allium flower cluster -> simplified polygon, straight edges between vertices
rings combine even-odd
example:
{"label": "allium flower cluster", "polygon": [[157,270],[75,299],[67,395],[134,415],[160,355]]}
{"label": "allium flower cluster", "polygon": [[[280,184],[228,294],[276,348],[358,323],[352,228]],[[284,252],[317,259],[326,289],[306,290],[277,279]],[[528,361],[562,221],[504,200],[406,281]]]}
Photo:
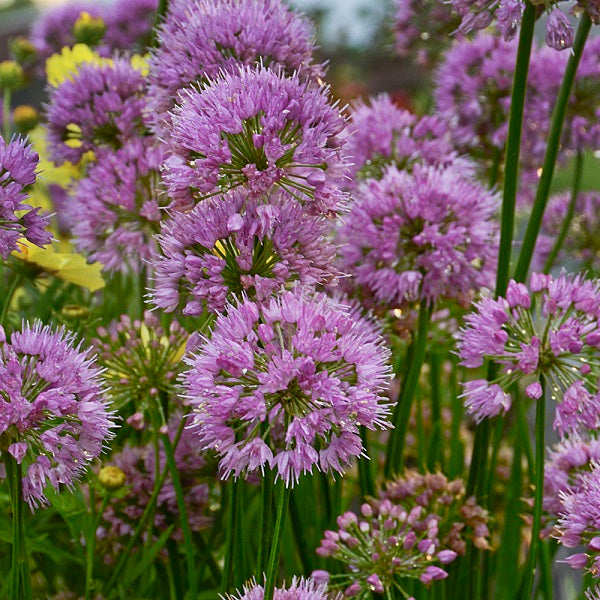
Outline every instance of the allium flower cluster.
{"label": "allium flower cluster", "polygon": [[[318,584],[312,579],[308,579],[293,577],[292,581],[289,587],[281,588],[275,588],[273,596],[274,600],[328,600],[329,596],[325,585]],[[254,580],[249,583],[244,585],[242,593],[239,593],[235,596],[227,596],[227,600],[263,600],[264,596],[264,588],[256,583]]]}
{"label": "allium flower cluster", "polygon": [[[600,272],[600,192],[585,192],[578,194],[576,201],[572,219],[561,249],[556,259],[561,265],[567,263],[571,266],[576,265],[577,270],[595,273]],[[556,195],[550,198],[544,216],[534,258],[537,265],[542,266],[548,257],[561,230],[568,213],[571,196],[569,192]]]}
{"label": "allium flower cluster", "polygon": [[338,531],[326,531],[317,553],[324,557],[332,557],[346,564],[351,573],[332,576],[331,586],[344,588],[344,595],[364,599],[371,598],[371,591],[380,594],[397,586],[406,597],[396,578],[418,579],[425,584],[448,577],[444,567],[465,551],[465,527],[472,527],[478,548],[488,549],[487,513],[475,504],[473,498],[465,504],[463,483],[459,480],[449,482],[443,475],[423,475],[409,471],[404,478],[390,484],[380,497],[362,505],[360,516],[350,511],[337,518]]}
{"label": "allium flower cluster", "polygon": [[47,107],[48,131],[48,150],[53,160],[59,164],[68,161],[75,163],[88,151],[97,151],[104,148],[118,150],[128,141],[144,134],[142,115],[142,109],[144,105],[144,76],[125,59],[117,58],[110,64],[83,64],[72,79],[67,79],[58,86],[50,88],[49,103]]}
{"label": "allium flower cluster", "polygon": [[248,198],[243,191],[235,190],[226,196],[212,198],[200,203],[189,213],[175,213],[170,221],[166,222],[159,238],[162,254],[153,261],[154,277],[153,302],[169,312],[182,305],[184,314],[199,315],[206,309],[212,312],[224,312],[227,301],[244,294],[259,302],[268,301],[275,291],[285,284],[296,280],[306,285],[324,283],[334,278],[333,264],[335,256],[335,246],[326,238],[328,227],[321,217],[308,215],[300,203],[284,194],[273,196],[267,204]]}
{"label": "allium flower cluster", "polygon": [[458,334],[458,351],[462,364],[470,369],[480,367],[487,358],[503,366],[500,375],[492,382],[479,379],[465,383],[465,404],[477,421],[506,412],[512,404],[508,389],[515,383],[522,382],[526,385],[526,395],[539,400],[544,390],[543,383],[557,403],[554,427],[563,435],[583,429],[597,429],[600,425],[600,399],[598,387],[598,349],[600,342],[598,323],[600,300],[600,281],[587,280],[582,277],[563,274],[556,278],[546,275],[532,274],[529,289],[523,284],[510,280],[505,297],[484,299],[476,304],[474,312],[466,317],[466,325]]}
{"label": "allium flower cluster", "polygon": [[135,138],[116,151],[103,151],[97,154],[97,160],[89,169],[86,177],[78,182],[65,209],[77,249],[88,256],[90,260],[100,262],[107,272],[140,272],[156,250],[154,235],[160,231],[160,223],[165,213],[161,210],[169,201],[160,188],[160,168],[164,154],[162,147],[153,145],[144,138]]}
{"label": "allium flower cluster", "polygon": [[100,369],[86,351],[75,345],[74,336],[63,329],[56,331],[37,322],[32,325],[24,323],[21,331],[13,331],[9,342],[4,331],[0,326],[0,448],[14,457],[18,463],[23,465],[23,496],[32,508],[47,501],[44,492],[48,483],[58,490],[62,484],[70,488],[85,471],[88,464],[102,452],[105,441],[112,437],[111,430],[114,426],[113,415],[109,412]]}
{"label": "allium flower cluster", "polygon": [[137,51],[143,54],[150,41],[156,10],[159,4],[159,0],[117,0],[105,8],[102,15],[106,26],[106,31],[101,43],[112,52],[121,49],[130,52]]}
{"label": "allium flower cluster", "polygon": [[290,77],[266,68],[251,69],[241,66],[236,73],[225,73],[199,89],[187,89],[180,105],[173,110],[171,138],[173,155],[166,161],[165,179],[177,207],[186,207],[209,196],[241,186],[253,197],[263,196],[277,186],[310,205],[312,212],[336,212],[344,196],[337,186],[343,177],[344,169],[340,135],[346,124],[338,108],[329,103],[328,89],[302,82],[297,74]]}
{"label": "allium flower cluster", "polygon": [[574,435],[568,439],[564,439],[550,451],[544,466],[544,492],[543,507],[545,512],[552,518],[556,518],[562,512],[562,505],[561,498],[564,494],[573,493],[578,490],[579,486],[580,475],[589,470],[590,464],[600,462],[600,440]]}
{"label": "allium flower cluster", "polygon": [[110,392],[116,406],[119,407],[131,401],[137,412],[143,412],[148,406],[148,402],[153,402],[161,395],[169,397],[174,395],[176,379],[183,370],[184,365],[181,360],[188,337],[187,333],[177,321],[172,321],[168,328],[164,328],[155,313],[145,311],[142,320],[131,320],[129,316],[123,314],[118,321],[114,321],[107,327],[98,327],[97,336],[91,340],[98,355],[98,361],[105,369],[105,379],[110,385]]}
{"label": "allium flower cluster", "polygon": [[[347,153],[350,164],[350,174],[353,179],[381,178],[388,167],[393,164],[400,170],[409,170],[416,164],[439,166],[447,166],[458,160],[447,124],[436,116],[427,116],[420,118],[413,114],[396,106],[386,93],[371,99],[369,105],[359,101],[355,107],[348,125]],[[464,159],[461,165],[466,172],[473,167]]]}
{"label": "allium flower cluster", "polygon": [[[134,531],[152,495],[155,484],[156,469],[154,444],[148,444],[141,446],[125,446],[122,451],[112,456],[110,462],[125,474],[125,489],[112,497],[103,514],[100,527],[97,534],[100,545],[105,546],[106,558],[110,561],[121,551]],[[183,490],[191,531],[199,531],[208,527],[211,521],[209,510],[210,486],[208,482],[210,477],[205,458],[198,452],[195,437],[190,430],[184,429],[175,449],[175,461]],[[160,490],[156,504],[153,525],[158,532],[164,531],[171,525],[180,521],[175,491],[170,474],[168,475]],[[174,414],[168,427],[170,440],[174,441],[176,431],[182,416]],[[166,457],[162,445],[159,454],[159,474],[167,468]],[[181,541],[182,537],[181,531],[177,528],[173,533],[174,538]]]}
{"label": "allium flower cluster", "polygon": [[51,235],[46,229],[48,222],[47,217],[40,215],[39,208],[33,208],[25,202],[27,198],[26,187],[34,183],[36,179],[36,170],[39,158],[30,145],[18,138],[7,143],[0,135],[0,256],[5,260],[13,250],[17,249],[17,242],[19,238],[24,237],[34,244],[42,246],[51,242]]}
{"label": "allium flower cluster", "polygon": [[395,48],[398,54],[403,57],[414,57],[417,63],[424,65],[430,65],[435,64],[451,42],[460,22],[460,18],[452,7],[450,3],[440,2],[436,0],[396,0],[394,20]]}
{"label": "allium flower cluster", "polygon": [[571,567],[577,569],[585,569],[596,578],[600,578],[600,537],[598,533],[600,529],[600,466],[596,463],[592,463],[591,470],[580,474],[578,480],[576,489],[563,494],[561,515],[556,529],[558,541],[567,548],[583,547],[585,551],[570,555],[566,560]]}
{"label": "allium flower cluster", "polygon": [[218,317],[211,338],[199,346],[197,354],[187,361],[191,368],[183,377],[186,394],[193,409],[192,425],[203,449],[214,449],[220,456],[220,468],[223,478],[240,475],[270,468],[289,486],[305,472],[310,474],[315,466],[324,471],[343,471],[350,458],[361,455],[363,448],[359,434],[359,426],[375,429],[388,427],[389,403],[382,396],[387,383],[389,354],[371,327],[325,296],[310,297],[298,289],[272,298],[268,304],[261,306],[247,300]]}
{"label": "allium flower cluster", "polygon": [[368,180],[357,190],[356,201],[340,230],[342,242],[342,270],[353,275],[363,294],[374,296],[377,302],[393,306],[424,299],[431,303],[443,297],[457,298],[483,286],[491,285],[495,268],[496,228],[493,218],[498,204],[496,195],[465,175],[458,166],[441,169],[416,165],[412,173],[400,172],[394,167],[389,168],[380,181]]}
{"label": "allium flower cluster", "polygon": [[311,64],[314,47],[314,33],[310,22],[302,16],[292,11],[280,0],[246,0],[242,2],[235,0],[176,0],[170,3],[168,14],[158,33],[159,47],[152,55],[150,66],[147,114],[155,132],[160,135],[166,135],[164,120],[169,120],[169,112],[176,102],[179,91],[194,83],[204,82],[224,72],[237,72],[241,65],[255,66],[261,64],[274,69],[282,68],[289,76],[298,70],[302,76],[315,77],[322,75],[323,68]]}

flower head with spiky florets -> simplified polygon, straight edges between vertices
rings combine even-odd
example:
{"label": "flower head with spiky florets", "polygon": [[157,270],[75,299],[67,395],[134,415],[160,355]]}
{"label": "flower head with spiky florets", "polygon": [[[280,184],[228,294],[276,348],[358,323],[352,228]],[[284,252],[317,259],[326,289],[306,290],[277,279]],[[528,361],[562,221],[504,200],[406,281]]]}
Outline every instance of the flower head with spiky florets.
{"label": "flower head with spiky florets", "polygon": [[[600,273],[600,192],[583,192],[577,196],[572,218],[560,251],[555,259],[561,264],[577,265],[577,270],[595,274]],[[535,264],[541,269],[550,254],[570,210],[571,194],[567,192],[556,195],[550,198],[544,217],[534,256]]]}
{"label": "flower head with spiky florets", "polygon": [[600,425],[600,396],[598,387],[600,334],[598,328],[600,297],[600,281],[587,280],[582,277],[562,274],[556,278],[546,275],[532,274],[529,290],[523,283],[509,282],[505,298],[485,298],[476,304],[474,312],[466,317],[466,325],[458,334],[458,353],[462,364],[470,369],[480,367],[487,358],[503,366],[500,374],[492,383],[479,379],[465,383],[465,403],[477,421],[506,412],[511,404],[509,388],[518,381],[526,384],[526,395],[536,400],[542,396],[544,383],[557,403],[554,425],[561,435],[583,429],[597,429]]}
{"label": "flower head with spiky florets", "polygon": [[[293,577],[292,581],[289,587],[279,588],[275,588],[273,596],[274,600],[327,600],[331,597],[328,595],[326,585],[318,584],[312,579],[309,579]],[[227,600],[263,600],[264,596],[264,588],[253,580],[244,585],[241,594],[239,590],[235,596],[227,596]],[[342,600],[337,597],[333,600]]]}
{"label": "flower head with spiky florets", "polygon": [[600,586],[594,587],[596,588],[586,590],[585,594],[586,600],[600,600]]}
{"label": "flower head with spiky florets", "polygon": [[166,222],[159,240],[162,252],[152,263],[154,271],[153,301],[159,307],[171,311],[182,305],[184,314],[199,315],[206,309],[212,312],[223,312],[228,300],[245,294],[258,302],[266,302],[282,285],[297,281],[307,285],[324,283],[334,278],[335,247],[327,238],[328,227],[321,217],[308,215],[300,203],[282,193],[271,197],[268,204],[248,198],[244,192],[235,189],[227,196],[217,197],[201,202],[190,213],[176,213],[170,221]]}
{"label": "flower head with spiky florets", "polygon": [[298,289],[273,298],[268,304],[258,305],[248,300],[227,309],[227,314],[218,317],[211,338],[198,347],[198,353],[187,361],[191,368],[184,375],[185,392],[193,411],[192,425],[199,438],[201,448],[215,450],[221,458],[220,467],[223,479],[232,474],[237,476],[271,467],[287,485],[293,484],[303,472],[312,472],[314,466],[324,471],[343,471],[350,458],[358,456],[363,452],[358,426],[374,429],[388,427],[389,402],[382,397],[389,373],[387,362],[389,354],[379,338],[341,306],[324,296],[309,296]]}
{"label": "flower head with spiky florets", "polygon": [[561,495],[574,492],[578,489],[580,473],[588,471],[591,464],[600,461],[600,440],[590,437],[582,437],[573,434],[569,439],[564,439],[549,452],[544,467],[545,472],[544,479],[544,492],[543,507],[549,518],[556,519],[562,510]]}
{"label": "flower head with spiky florets", "polygon": [[[416,164],[439,166],[447,166],[459,160],[453,146],[447,124],[435,116],[427,116],[420,118],[413,114],[396,106],[386,93],[371,99],[368,105],[360,100],[354,108],[348,125],[347,154],[351,164],[350,174],[353,179],[361,180],[371,178],[380,179],[390,165],[394,165],[400,170],[410,170]],[[462,167],[466,173],[474,167],[466,160],[460,158]]]}
{"label": "flower head with spiky florets", "polygon": [[479,549],[488,549],[487,513],[471,499],[464,501],[464,486],[461,480],[448,481],[442,474],[419,474],[408,470],[403,478],[390,483],[380,497],[362,505],[360,515],[348,511],[337,519],[338,531],[326,531],[317,553],[323,557],[332,557],[346,564],[351,573],[331,575],[330,586],[344,589],[344,595],[364,599],[371,598],[372,591],[381,594],[397,585],[405,598],[407,593],[398,585],[398,578],[418,579],[425,584],[448,577],[443,565],[451,563],[460,554],[464,554],[466,546],[463,536],[470,535]]}
{"label": "flower head with spiky florets", "polygon": [[14,139],[7,143],[0,135],[0,257],[6,259],[12,251],[18,248],[17,241],[23,236],[35,245],[42,246],[51,242],[52,236],[46,229],[48,225],[48,218],[39,214],[39,208],[33,208],[24,202],[27,198],[26,187],[34,183],[36,179],[36,170],[39,158],[30,145],[20,139]]}
{"label": "flower head with spiky florets", "polygon": [[594,461],[590,466],[591,470],[580,474],[575,489],[567,491],[562,494],[562,508],[556,531],[556,537],[561,544],[568,548],[583,546],[585,551],[571,555],[565,560],[571,567],[577,569],[585,569],[595,577],[600,579],[600,537],[598,533],[600,529],[600,465]]}
{"label": "flower head with spiky florets", "polygon": [[61,484],[70,487],[85,472],[86,466],[102,452],[105,441],[112,437],[111,430],[114,426],[113,414],[109,412],[100,369],[88,353],[75,344],[74,336],[63,329],[56,331],[36,321],[32,326],[24,323],[21,331],[14,331],[8,341],[4,331],[0,326],[0,452],[8,452],[24,467],[23,492],[25,500],[33,507],[46,502],[44,490],[49,483],[58,490]]}
{"label": "flower head with spiky florets", "polygon": [[148,402],[156,401],[160,395],[174,398],[176,378],[183,371],[184,365],[181,360],[188,338],[188,334],[177,321],[172,321],[168,328],[164,328],[155,314],[146,310],[142,320],[131,320],[127,315],[123,315],[107,327],[100,327],[97,332],[97,337],[92,339],[92,343],[98,355],[98,362],[106,369],[105,378],[111,386],[111,394],[114,404],[119,408],[128,402],[132,402],[136,412],[144,412],[148,407]]}
{"label": "flower head with spiky florets", "polygon": [[144,135],[142,113],[145,83],[143,75],[126,60],[121,58],[116,58],[109,64],[96,64],[90,63],[81,65],[74,76],[63,81],[60,85],[50,88],[49,101],[47,108],[48,130],[48,150],[53,160],[60,164],[66,161],[77,163],[87,151],[95,152],[103,148],[117,150],[130,140]]}
{"label": "flower head with spiky florets", "polygon": [[455,298],[492,283],[495,266],[497,228],[492,219],[498,205],[496,195],[465,175],[455,166],[444,169],[415,165],[413,173],[401,172],[391,166],[380,181],[369,180],[360,187],[356,195],[356,201],[341,228],[340,236],[344,244],[342,248],[342,269],[355,277],[357,287],[380,303],[395,306],[424,299],[432,303],[442,297]]}
{"label": "flower head with spiky florets", "polygon": [[345,120],[338,108],[330,104],[328,88],[303,83],[297,74],[290,77],[263,67],[256,69],[241,66],[235,73],[221,73],[217,79],[199,88],[187,89],[180,105],[173,110],[171,138],[173,155],[166,161],[165,179],[176,208],[187,207],[209,196],[241,186],[253,197],[263,197],[277,185],[311,207],[312,212],[337,212],[344,197],[338,186],[342,181],[345,168],[341,136],[345,126]]}
{"label": "flower head with spiky florets", "polygon": [[308,20],[291,10],[280,0],[194,0],[177,0],[171,3],[167,16],[158,33],[159,46],[152,56],[150,64],[147,114],[155,132],[162,136],[169,134],[165,123],[176,101],[178,92],[191,84],[206,81],[224,72],[237,72],[240,65],[254,66],[260,64],[276,69],[281,68],[290,75],[299,70],[304,77],[317,78],[323,74],[322,67],[311,64],[314,47],[314,32]]}
{"label": "flower head with spiky florets", "polygon": [[169,201],[160,188],[160,168],[164,154],[163,148],[152,144],[149,138],[131,140],[116,152],[108,151],[99,152],[86,177],[78,182],[65,210],[77,248],[91,260],[101,262],[104,270],[110,272],[139,272],[156,250],[155,235],[159,233],[161,220],[165,215],[161,210]]}

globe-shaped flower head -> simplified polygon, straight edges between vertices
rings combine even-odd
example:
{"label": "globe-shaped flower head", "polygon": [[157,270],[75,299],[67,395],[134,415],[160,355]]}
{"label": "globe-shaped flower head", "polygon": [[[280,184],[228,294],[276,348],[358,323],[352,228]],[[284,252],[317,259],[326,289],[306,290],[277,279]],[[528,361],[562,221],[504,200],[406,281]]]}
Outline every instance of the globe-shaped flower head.
{"label": "globe-shaped flower head", "polygon": [[342,250],[342,269],[354,276],[358,290],[361,294],[389,307],[401,305],[423,299],[433,303],[440,297],[457,298],[483,286],[491,286],[495,267],[496,229],[493,218],[497,205],[497,197],[455,167],[440,169],[416,165],[412,173],[398,171],[395,167],[389,168],[381,180],[367,180],[358,190],[355,203],[341,228]]}
{"label": "globe-shaped flower head", "polygon": [[8,143],[0,136],[0,256],[5,260],[11,252],[17,248],[17,242],[19,238],[24,236],[31,242],[40,246],[50,243],[52,235],[45,229],[49,223],[47,218],[39,214],[39,208],[33,208],[24,202],[27,198],[26,187],[34,183],[36,179],[36,170],[39,158],[30,145],[19,139],[15,139]]}
{"label": "globe-shaped flower head", "polygon": [[142,109],[144,104],[144,76],[126,60],[118,58],[110,64],[83,64],[73,77],[65,80],[59,85],[50,89],[49,103],[47,107],[49,153],[53,160],[59,164],[68,161],[77,163],[86,152],[107,148],[114,150],[121,148],[128,140],[143,135]]}
{"label": "globe-shaped flower head", "polygon": [[[294,577],[289,587],[281,588],[275,588],[273,596],[274,600],[326,600],[330,597],[327,592],[326,586],[318,584],[312,579],[298,578]],[[242,593],[238,592],[237,596],[227,596],[227,600],[263,600],[264,596],[264,588],[256,583],[255,581],[251,581],[243,586]],[[337,596],[335,600],[340,600]]]}
{"label": "globe-shaped flower head", "polygon": [[307,19],[291,10],[280,0],[176,0],[170,4],[168,14],[158,33],[159,47],[152,55],[150,65],[147,114],[156,134],[167,134],[164,122],[178,98],[178,92],[189,85],[213,78],[221,72],[237,72],[240,65],[254,66],[261,63],[272,68],[281,68],[290,75],[299,70],[303,76],[315,78],[322,74],[322,67],[311,64],[314,47],[314,30]]}
{"label": "globe-shaped flower head", "polygon": [[224,312],[227,301],[244,294],[256,301],[265,302],[284,284],[299,281],[304,284],[326,283],[334,277],[335,247],[326,236],[328,230],[324,218],[307,214],[299,202],[282,194],[272,196],[268,204],[249,199],[243,191],[235,190],[227,196],[220,196],[201,202],[190,213],[175,213],[172,219],[165,223],[159,239],[162,253],[151,262],[154,272],[153,300],[158,307],[171,311],[182,305],[184,314],[201,314],[205,308],[212,312]]}
{"label": "globe-shaped flower head", "polygon": [[115,152],[104,150],[98,154],[98,160],[89,169],[87,177],[78,183],[65,211],[71,224],[74,241],[78,249],[94,261],[99,261],[107,272],[137,272],[144,268],[146,262],[152,255],[156,246],[154,235],[160,231],[160,223],[165,213],[160,210],[169,200],[161,193],[159,169],[164,156],[163,149],[139,138],[131,141]]}
{"label": "globe-shaped flower head", "polygon": [[274,298],[265,306],[248,301],[228,308],[227,315],[219,315],[211,337],[200,346],[196,355],[188,361],[191,368],[184,376],[184,384],[189,403],[193,409],[192,425],[199,436],[201,449],[213,449],[221,456],[220,467],[223,477],[236,476],[270,467],[289,485],[314,467],[327,471],[342,471],[351,457],[359,456],[363,451],[359,430],[361,425],[371,429],[388,427],[389,403],[381,397],[388,377],[388,353],[371,329],[326,297],[307,297],[298,290]]}
{"label": "globe-shaped flower head", "polygon": [[583,429],[597,429],[600,425],[600,405],[597,355],[600,344],[600,333],[598,329],[598,308],[600,304],[600,281],[562,274],[555,279],[548,275],[532,274],[529,289],[523,284],[510,280],[505,297],[496,299],[486,298],[477,303],[474,311],[466,317],[466,325],[458,334],[458,350],[462,365],[471,368],[480,367],[487,358],[503,366],[500,375],[492,382],[478,379],[465,383],[465,404],[477,421],[506,412],[510,406],[511,400],[508,390],[514,383],[522,381],[530,398],[539,399],[543,392],[542,382],[557,402],[554,426],[562,435]]}
{"label": "globe-shaped flower head", "polygon": [[226,73],[198,89],[187,89],[180,106],[174,109],[171,137],[173,154],[166,162],[165,179],[176,206],[188,206],[211,195],[241,186],[252,196],[259,197],[269,193],[274,186],[278,186],[311,206],[312,212],[328,212],[337,210],[343,197],[337,186],[343,176],[344,168],[340,136],[346,123],[337,108],[329,103],[328,89],[303,83],[296,74],[290,77],[266,68],[253,69],[241,67],[236,73]]}
{"label": "globe-shaped flower head", "polygon": [[62,330],[55,331],[37,322],[32,326],[24,324],[22,330],[14,332],[8,342],[4,330],[0,329],[0,452],[8,452],[24,467],[23,492],[25,500],[33,507],[46,501],[44,490],[49,483],[58,490],[61,484],[72,487],[75,480],[85,472],[86,466],[102,452],[105,441],[111,437],[111,429],[114,425],[113,416],[108,409],[101,377],[101,372],[87,352],[74,344],[74,336]]}

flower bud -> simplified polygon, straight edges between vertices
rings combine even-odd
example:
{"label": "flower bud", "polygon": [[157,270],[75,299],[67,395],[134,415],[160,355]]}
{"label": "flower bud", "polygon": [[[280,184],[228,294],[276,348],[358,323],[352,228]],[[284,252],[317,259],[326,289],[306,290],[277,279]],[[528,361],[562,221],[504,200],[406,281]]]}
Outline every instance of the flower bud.
{"label": "flower bud", "polygon": [[22,65],[32,62],[36,58],[37,50],[30,40],[22,36],[19,36],[11,41],[10,45],[10,49],[15,61]]}
{"label": "flower bud", "polygon": [[110,465],[101,468],[98,477],[100,483],[107,491],[114,491],[122,487],[126,481],[126,475],[121,469],[115,466]]}
{"label": "flower bud", "polygon": [[84,11],[80,15],[73,27],[73,32],[76,42],[86,44],[90,46],[94,46],[98,44],[103,37],[106,31],[106,25],[101,17],[95,17]]}
{"label": "flower bud", "polygon": [[17,89],[23,85],[24,81],[24,73],[22,67],[17,62],[9,60],[0,62],[0,89],[12,91]]}

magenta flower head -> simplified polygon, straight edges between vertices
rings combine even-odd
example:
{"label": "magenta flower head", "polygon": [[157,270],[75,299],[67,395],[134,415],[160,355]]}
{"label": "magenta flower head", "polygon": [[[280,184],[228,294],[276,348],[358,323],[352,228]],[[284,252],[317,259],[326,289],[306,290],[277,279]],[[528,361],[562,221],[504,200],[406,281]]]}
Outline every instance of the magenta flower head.
{"label": "magenta flower head", "polygon": [[73,489],[75,481],[85,472],[87,465],[101,454],[105,442],[112,437],[111,430],[114,426],[114,417],[108,408],[100,370],[88,353],[75,344],[74,335],[62,329],[56,331],[36,321],[32,326],[24,323],[21,331],[13,332],[9,341],[0,326],[0,435],[2,451],[11,454],[23,467],[23,492],[25,500],[33,507],[46,503],[45,488],[49,483],[57,490],[63,485]]}
{"label": "magenta flower head", "polygon": [[182,102],[173,111],[171,138],[173,155],[166,161],[165,179],[176,207],[188,207],[209,196],[242,186],[252,198],[263,196],[277,186],[311,206],[312,212],[335,212],[344,197],[337,186],[342,180],[345,166],[340,136],[345,126],[345,121],[338,108],[329,103],[329,89],[303,83],[297,74],[290,77],[263,67],[255,69],[240,67],[236,73],[225,73],[199,89],[189,88],[182,96]]}
{"label": "magenta flower head", "polygon": [[[561,249],[556,258],[557,263],[579,271],[596,274],[600,273],[600,192],[581,192],[577,197],[573,216]],[[534,258],[535,264],[541,269],[550,253],[566,219],[571,199],[571,194],[567,192],[556,195],[550,198],[543,220]]]}
{"label": "magenta flower head", "polygon": [[470,369],[480,367],[487,358],[503,366],[501,373],[492,383],[482,380],[469,381],[465,385],[465,404],[477,421],[506,412],[511,404],[509,388],[518,381],[523,383],[530,398],[539,399],[543,392],[542,382],[557,402],[554,426],[562,435],[584,429],[597,429],[600,425],[600,398],[598,390],[597,354],[600,341],[598,330],[598,308],[600,301],[600,282],[563,274],[556,278],[546,275],[532,274],[530,288],[511,279],[505,296],[497,299],[485,298],[476,304],[474,312],[466,317],[466,325],[458,334],[458,353],[462,364]]}
{"label": "magenta flower head", "polygon": [[282,285],[297,281],[306,284],[322,284],[331,281],[336,274],[333,267],[336,249],[327,236],[328,226],[323,218],[307,214],[299,202],[283,194],[275,194],[267,204],[248,198],[243,191],[235,190],[228,195],[212,198],[200,203],[189,213],[175,213],[170,221],[166,222],[159,238],[162,253],[152,261],[154,276],[153,302],[159,307],[171,312],[182,305],[184,314],[199,315],[206,309],[212,312],[224,312],[227,301],[244,294],[258,302],[266,302]]}
{"label": "magenta flower head", "polygon": [[[281,588],[275,588],[273,596],[274,600],[327,600],[331,597],[328,595],[326,585],[318,584],[312,579],[308,579],[293,577],[289,587]],[[238,592],[235,596],[227,596],[227,600],[263,600],[264,596],[264,588],[253,580],[243,586],[242,594]],[[336,596],[333,600],[341,600],[341,598]]]}
{"label": "magenta flower head", "polygon": [[86,152],[107,148],[114,150],[121,148],[127,141],[144,134],[142,115],[142,108],[144,104],[144,76],[125,59],[115,58],[112,64],[88,64],[82,65],[72,79],[67,79],[58,86],[50,88],[47,110],[48,128],[48,149],[53,160],[59,164],[68,161],[77,163]]}
{"label": "magenta flower head", "polygon": [[398,587],[401,597],[409,597],[399,582],[404,578],[417,579],[426,584],[446,578],[448,574],[444,567],[466,551],[465,537],[470,536],[479,549],[488,549],[487,512],[475,504],[474,499],[465,500],[464,484],[459,480],[449,481],[441,474],[419,474],[409,470],[403,478],[390,483],[386,492],[362,505],[360,514],[347,512],[337,518],[338,531],[327,530],[316,553],[323,557],[337,559],[348,567],[349,573],[333,575],[330,586],[342,588],[344,595],[366,600],[372,597],[372,591],[380,594]]}
{"label": "magenta flower head", "polygon": [[160,188],[160,168],[164,154],[162,147],[152,145],[150,138],[134,138],[116,151],[104,150],[98,153],[96,162],[91,165],[85,178],[79,181],[65,209],[77,249],[88,256],[90,260],[100,262],[106,272],[139,272],[154,253],[156,246],[154,235],[160,231],[160,223],[165,214],[161,209],[167,204],[168,200]]}
{"label": "magenta flower head", "polygon": [[224,72],[236,73],[241,65],[255,66],[261,64],[275,69],[280,68],[289,75],[299,70],[303,77],[316,78],[323,75],[323,68],[311,63],[314,49],[314,31],[309,21],[301,15],[292,11],[280,0],[176,0],[170,3],[168,14],[158,33],[159,47],[151,57],[150,66],[147,114],[155,132],[160,135],[168,135],[164,121],[169,119],[169,112],[176,103],[178,92],[194,83],[204,82]]}
{"label": "magenta flower head", "polygon": [[412,173],[400,172],[393,166],[387,170],[381,181],[369,180],[360,187],[356,195],[356,201],[341,228],[342,250],[342,269],[354,276],[357,286],[368,296],[373,296],[378,303],[395,306],[424,299],[431,303],[442,297],[457,298],[475,289],[491,285],[494,276],[497,229],[493,219],[498,203],[496,195],[488,191],[473,179],[467,177],[455,166],[444,169],[416,165]]}
{"label": "magenta flower head", "polygon": [[270,468],[289,486],[296,482],[302,473],[311,473],[314,467],[327,471],[343,472],[350,458],[358,456],[363,452],[358,426],[372,429],[389,427],[390,404],[383,396],[389,373],[387,362],[390,354],[372,330],[338,304],[323,296],[309,296],[298,289],[273,298],[264,306],[247,300],[227,308],[227,314],[218,316],[211,338],[200,345],[196,355],[187,360],[191,369],[184,374],[185,393],[193,410],[192,426],[199,437],[201,449],[214,449],[219,454],[222,477],[237,476]]}
{"label": "magenta flower head", "polygon": [[25,202],[27,198],[26,188],[35,182],[39,157],[25,141],[18,138],[11,140],[8,144],[0,135],[0,257],[6,260],[11,252],[18,248],[17,242],[19,238],[24,237],[40,247],[51,242],[51,234],[45,229],[48,225],[48,218],[39,214],[39,208],[33,208]]}
{"label": "magenta flower head", "polygon": [[[447,124],[436,116],[427,116],[420,118],[405,110],[398,108],[386,93],[371,99],[368,105],[359,100],[355,107],[348,127],[347,152],[350,164],[350,176],[359,180],[370,178],[380,179],[389,165],[394,165],[400,170],[410,170],[416,164],[447,166],[458,159],[454,149]],[[463,169],[467,171],[474,168],[463,158]]]}
{"label": "magenta flower head", "polygon": [[598,533],[600,529],[600,466],[594,461],[590,466],[579,475],[576,489],[562,494],[562,508],[560,518],[558,522],[556,536],[559,542],[568,549],[582,546],[585,551],[567,557],[566,562],[574,569],[584,569],[595,577],[600,579],[600,537]]}

